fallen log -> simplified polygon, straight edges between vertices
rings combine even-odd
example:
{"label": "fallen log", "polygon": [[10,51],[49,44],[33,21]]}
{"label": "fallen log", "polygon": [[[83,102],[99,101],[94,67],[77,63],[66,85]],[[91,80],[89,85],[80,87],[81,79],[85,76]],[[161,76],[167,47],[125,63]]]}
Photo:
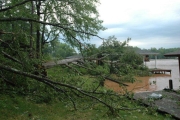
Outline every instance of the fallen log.
{"label": "fallen log", "polygon": [[44,66],[46,67],[44,68],[49,68],[53,67],[57,65],[63,65],[75,62],[80,63],[82,63],[83,65],[84,61],[83,59],[88,60],[101,60],[108,56],[107,54],[106,56],[99,58],[94,58],[86,57],[88,58],[78,57],[74,57],[70,58],[72,57],[66,57],[68,58],[61,60],[59,60],[55,61],[57,60],[47,62],[42,64]]}
{"label": "fallen log", "polygon": [[81,58],[74,58],[70,59],[65,59],[56,61],[52,61],[44,63],[41,64],[46,68],[50,68],[53,67],[57,65],[61,65],[68,64],[74,62],[78,62],[76,61],[83,59]]}

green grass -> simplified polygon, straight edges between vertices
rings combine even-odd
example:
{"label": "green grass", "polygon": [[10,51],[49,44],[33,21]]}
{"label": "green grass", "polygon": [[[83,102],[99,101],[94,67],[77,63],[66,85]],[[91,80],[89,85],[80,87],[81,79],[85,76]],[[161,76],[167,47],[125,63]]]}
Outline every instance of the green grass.
{"label": "green grass", "polygon": [[55,102],[51,104],[37,104],[31,101],[27,100],[23,97],[15,96],[14,97],[6,95],[1,95],[0,102],[0,111],[1,115],[0,116],[0,120],[29,120],[33,119],[38,120],[56,120],[65,119],[67,115],[67,113],[71,113],[73,112],[68,109],[67,109],[63,103],[59,102],[57,103]]}
{"label": "green grass", "polygon": [[[40,98],[33,97],[33,94],[22,95],[14,94],[11,92],[3,93],[1,90],[0,95],[0,120],[120,120],[118,119],[127,120],[171,120],[172,118],[164,114],[157,113],[155,109],[151,108],[147,108],[136,102],[132,100],[127,99],[123,96],[114,103],[111,100],[111,98],[108,98],[107,103],[113,105],[113,104],[121,106],[127,108],[140,108],[135,110],[122,110],[116,112],[118,113],[114,116],[110,114],[108,108],[99,103],[98,102],[87,97],[80,99],[75,100],[78,110],[74,110],[73,106],[69,99],[64,98],[59,100],[58,96],[54,97],[52,101],[47,104],[42,102],[36,102]],[[76,73],[77,74],[70,74],[73,72],[68,69],[59,67],[53,68],[48,70],[48,78],[53,78],[53,80],[62,82],[66,82],[71,84],[75,84],[76,86],[80,86],[84,89],[91,89],[92,86],[97,84],[98,79],[97,79],[88,75],[80,76]],[[40,93],[40,95],[49,95],[45,93]],[[106,90],[102,86],[100,90]]]}
{"label": "green grass", "polygon": [[[128,110],[123,111],[119,111],[119,116],[113,116],[108,114],[108,109],[99,104],[95,104],[94,106],[88,107],[82,107],[75,111],[72,106],[68,106],[68,102],[64,102],[53,100],[50,104],[40,103],[42,104],[37,104],[28,99],[28,96],[24,97],[16,95],[12,96],[8,95],[4,95],[0,94],[0,120],[78,120],[109,120],[113,119],[114,120],[118,119],[133,120],[137,119],[138,120],[171,120],[171,118],[167,116],[158,113],[153,110],[153,112],[150,112],[150,109],[144,108],[130,111]],[[130,100],[128,101],[124,101],[124,105],[129,106],[134,106],[135,104],[136,103],[131,103]],[[90,101],[85,101],[80,104],[86,106],[88,102],[91,103]]]}

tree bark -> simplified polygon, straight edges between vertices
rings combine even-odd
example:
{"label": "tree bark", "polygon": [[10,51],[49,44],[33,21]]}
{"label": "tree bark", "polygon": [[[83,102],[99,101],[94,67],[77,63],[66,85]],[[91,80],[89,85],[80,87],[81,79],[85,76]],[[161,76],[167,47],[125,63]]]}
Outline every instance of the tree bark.
{"label": "tree bark", "polygon": [[[37,24],[37,26],[36,30],[37,28],[36,33],[36,57],[39,58],[41,57],[41,44],[40,31],[40,24]],[[41,6],[41,1],[37,1],[36,3],[37,13],[38,21],[40,21],[40,14],[41,16],[40,12]]]}

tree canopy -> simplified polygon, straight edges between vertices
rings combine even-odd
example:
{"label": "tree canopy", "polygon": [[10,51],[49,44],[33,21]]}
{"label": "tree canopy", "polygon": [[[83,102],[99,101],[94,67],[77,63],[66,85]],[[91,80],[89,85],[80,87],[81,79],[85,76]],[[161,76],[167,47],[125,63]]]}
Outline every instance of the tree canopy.
{"label": "tree canopy", "polygon": [[96,6],[100,2],[96,0],[79,0],[75,2],[67,0],[66,1],[56,0],[27,0],[23,1],[17,0],[9,0],[2,4],[3,6],[0,12],[1,20],[0,18],[1,23],[1,27],[4,30],[2,31],[11,32],[15,35],[21,36],[24,38],[19,38],[22,42],[27,41],[29,45],[31,42],[31,47],[36,46],[36,51],[40,54],[42,46],[46,43],[58,38],[62,39],[66,42],[77,47],[82,47],[82,41],[90,39],[90,36],[97,36],[98,31],[105,28],[101,25],[102,21],[98,19],[99,15]]}

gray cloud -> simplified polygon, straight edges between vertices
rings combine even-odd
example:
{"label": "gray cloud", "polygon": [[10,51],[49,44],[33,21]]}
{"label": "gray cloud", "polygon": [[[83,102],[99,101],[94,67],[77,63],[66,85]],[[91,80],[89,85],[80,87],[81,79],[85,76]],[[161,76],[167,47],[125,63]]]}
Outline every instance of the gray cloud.
{"label": "gray cloud", "polygon": [[[179,4],[180,6],[180,1],[178,0],[168,1],[170,0],[157,0],[159,1],[153,0],[150,1],[138,0],[133,1],[129,0],[126,1],[122,0],[115,0],[112,2],[107,1],[103,0],[99,0],[102,2],[102,7],[100,7],[100,15],[102,20],[104,20],[104,24],[103,24],[107,29],[107,30],[99,32],[99,36],[104,38],[108,38],[110,36],[115,35],[116,38],[121,41],[126,40],[128,36],[132,38],[130,45],[137,46],[143,48],[149,48],[154,47],[158,48],[162,47],[166,48],[175,47],[180,47],[180,9]],[[93,38],[92,43],[97,45],[98,47],[101,43],[102,45],[102,41],[97,38]]]}
{"label": "gray cloud", "polygon": [[[167,43],[168,39],[169,41],[170,42],[167,44],[171,45],[169,47],[180,47],[180,42],[179,44],[180,38],[180,19],[173,19],[168,21],[158,20],[146,20],[139,24],[134,23],[133,21],[129,23],[117,24],[109,24],[104,26],[109,29],[106,29],[108,30],[99,33],[100,36],[106,38],[109,36],[115,35],[119,40],[124,40],[128,37],[131,37],[133,42],[133,40],[136,40],[137,42],[141,42],[148,43],[148,41],[145,41],[151,39],[151,42],[153,42],[148,44],[152,44],[152,48],[153,46],[157,47],[167,47],[169,46],[164,44],[165,45],[161,44],[161,46],[157,44],[157,45],[155,44],[157,41],[158,38],[158,42]],[[172,45],[169,44],[172,43]]]}

